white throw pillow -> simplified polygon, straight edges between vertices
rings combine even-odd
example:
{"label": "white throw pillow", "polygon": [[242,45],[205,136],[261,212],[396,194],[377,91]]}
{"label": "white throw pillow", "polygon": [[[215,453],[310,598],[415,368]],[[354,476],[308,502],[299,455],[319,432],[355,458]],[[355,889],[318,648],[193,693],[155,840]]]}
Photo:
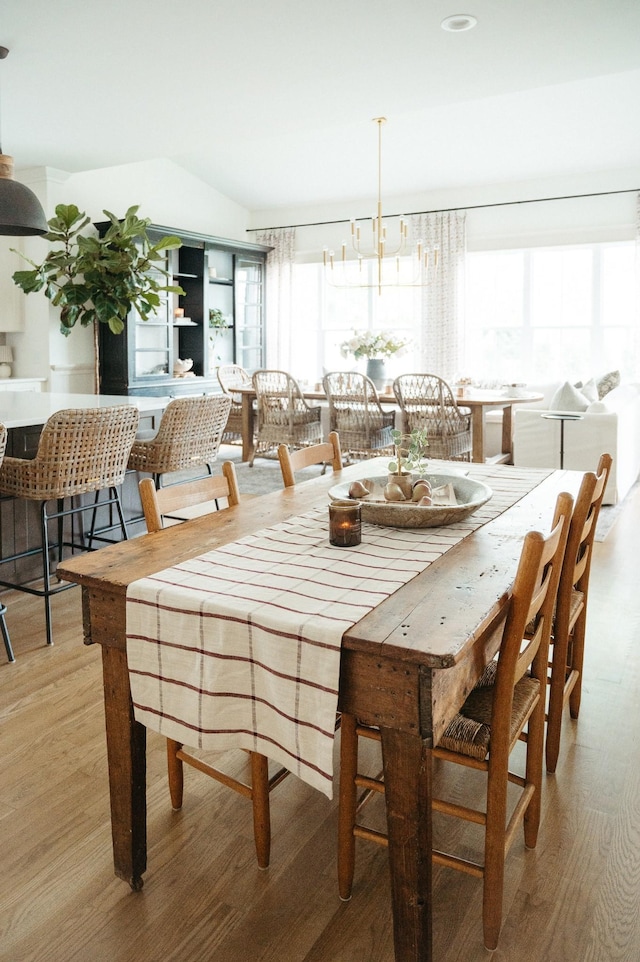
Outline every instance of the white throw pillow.
{"label": "white throw pillow", "polygon": [[590,403],[596,402],[600,399],[597,385],[593,377],[584,384],[580,386],[580,391]]}
{"label": "white throw pillow", "polygon": [[551,400],[549,410],[554,411],[581,412],[586,410],[590,403],[582,392],[567,381],[558,388]]}

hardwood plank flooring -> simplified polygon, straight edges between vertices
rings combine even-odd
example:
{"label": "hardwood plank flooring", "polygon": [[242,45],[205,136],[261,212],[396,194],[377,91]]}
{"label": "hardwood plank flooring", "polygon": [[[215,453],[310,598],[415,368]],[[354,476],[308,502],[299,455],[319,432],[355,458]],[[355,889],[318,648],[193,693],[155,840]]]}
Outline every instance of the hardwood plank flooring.
{"label": "hardwood plank flooring", "polygon": [[[195,771],[188,770],[183,811],[171,811],[167,790],[163,739],[149,734],[149,865],[142,892],[134,893],[112,873],[100,651],[82,644],[79,589],[54,597],[55,647],[44,647],[42,601],[11,591],[4,595],[17,662],[9,666],[0,655],[0,961],[9,962],[191,962],[393,962],[386,850],[359,841],[354,892],[349,904],[338,900],[335,864],[336,804],[291,777],[272,794],[273,835],[271,868],[261,872],[255,864],[250,804]],[[542,825],[537,850],[528,852],[518,839],[508,857],[504,925],[494,962],[636,962],[640,957],[640,772],[638,748],[640,734],[640,605],[636,564],[640,509],[637,492],[621,513],[606,541],[595,544],[582,709],[578,723],[566,719],[558,774],[546,777]],[[436,962],[485,962],[489,957],[481,938],[481,882],[440,868],[435,874],[434,945]],[[456,840],[470,846],[473,838],[456,828]],[[229,765],[244,765],[241,754],[229,753]]]}

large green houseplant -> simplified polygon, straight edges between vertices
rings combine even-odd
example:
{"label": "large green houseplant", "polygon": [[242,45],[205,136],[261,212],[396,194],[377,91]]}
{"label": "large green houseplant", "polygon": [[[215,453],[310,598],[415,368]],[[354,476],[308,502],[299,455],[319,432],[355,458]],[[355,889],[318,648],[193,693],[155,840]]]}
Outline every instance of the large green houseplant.
{"label": "large green houseplant", "polygon": [[114,334],[120,334],[130,310],[135,309],[144,321],[153,316],[160,307],[162,293],[184,293],[180,287],[167,283],[170,275],[163,266],[164,252],[181,246],[180,238],[166,235],[154,243],[148,236],[149,219],[137,217],[138,206],[131,206],[121,220],[105,209],[110,225],[102,236],[82,234],[91,220],[74,205],[57,205],[54,217],[48,221],[49,231],[43,237],[53,245],[40,265],[25,257],[32,266],[31,270],[15,271],[13,281],[27,294],[40,291],[60,310],[60,331],[67,337],[78,322],[85,327],[93,324],[96,353],[96,370],[98,365],[98,323],[106,324]]}

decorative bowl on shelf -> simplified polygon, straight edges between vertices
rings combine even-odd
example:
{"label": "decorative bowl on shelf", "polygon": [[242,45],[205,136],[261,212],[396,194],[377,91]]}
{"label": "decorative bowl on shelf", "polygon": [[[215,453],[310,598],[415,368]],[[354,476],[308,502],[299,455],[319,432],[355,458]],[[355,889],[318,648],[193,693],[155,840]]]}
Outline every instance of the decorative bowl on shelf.
{"label": "decorative bowl on shelf", "polygon": [[[388,476],[361,480],[371,492],[365,497],[352,498],[349,493],[352,482],[341,483],[331,488],[328,493],[331,500],[354,500],[360,503],[362,521],[384,526],[397,527],[432,527],[448,525],[465,519],[491,498],[492,490],[488,485],[460,474],[433,474],[422,475],[431,484],[435,504],[424,505],[408,501],[386,501],[382,492],[388,482]],[[455,503],[437,503],[437,494],[439,490],[453,491]]]}
{"label": "decorative bowl on shelf", "polygon": [[193,365],[193,359],[183,359],[177,358],[174,360],[173,373],[174,377],[183,377],[190,371]]}

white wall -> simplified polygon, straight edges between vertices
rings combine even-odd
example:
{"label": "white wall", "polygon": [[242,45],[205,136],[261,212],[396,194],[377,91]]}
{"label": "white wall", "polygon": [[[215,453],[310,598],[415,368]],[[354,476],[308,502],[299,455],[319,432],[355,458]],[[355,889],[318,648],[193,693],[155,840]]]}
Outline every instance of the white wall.
{"label": "white wall", "polygon": [[[130,205],[140,205],[139,215],[161,225],[246,241],[247,211],[167,159],[71,174],[47,168],[19,172],[19,179],[33,190],[39,198],[49,219],[58,203],[75,204],[95,221],[105,220],[104,209],[122,217]],[[23,312],[23,330],[6,334],[6,340],[14,349],[14,377],[47,377],[44,390],[91,394],[94,390],[94,346],[92,329],[77,327],[66,338],[59,332],[59,313],[42,294],[23,295],[10,280],[14,261],[8,261],[0,279],[0,297],[14,316],[16,310]],[[38,237],[14,238],[13,247],[19,248],[36,263],[41,262],[47,251],[47,242]],[[0,332],[4,329],[0,310]]]}

